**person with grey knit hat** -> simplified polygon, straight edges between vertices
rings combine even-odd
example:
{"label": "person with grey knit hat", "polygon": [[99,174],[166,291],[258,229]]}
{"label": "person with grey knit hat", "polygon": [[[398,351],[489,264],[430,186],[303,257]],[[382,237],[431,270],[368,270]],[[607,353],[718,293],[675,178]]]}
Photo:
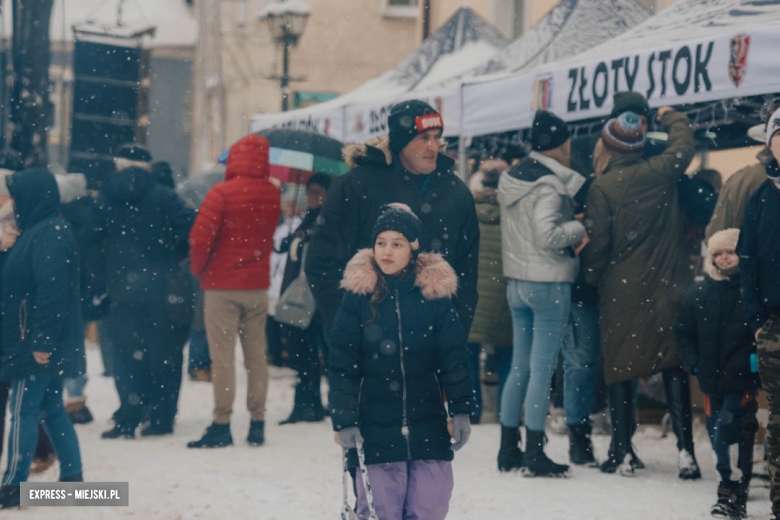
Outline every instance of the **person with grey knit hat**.
{"label": "person with grey knit hat", "polygon": [[608,389],[612,430],[612,443],[601,471],[629,476],[644,466],[632,447],[631,438],[634,431],[634,379],[664,371],[665,388],[678,444],[678,465],[680,478],[689,479],[701,477],[693,452],[688,376],[682,369],[672,333],[678,308],[686,290],[693,282],[678,194],[678,182],[696,151],[690,122],[686,116],[668,107],[658,109],[659,123],[670,136],[663,154],[646,159],[643,152],[645,137],[640,119],[636,113],[625,112],[607,122],[597,143],[593,159],[597,177],[587,195],[584,222],[591,240],[582,253],[585,278],[589,284],[598,288],[604,373]]}
{"label": "person with grey knit hat", "polygon": [[[569,465],[555,463],[544,454],[544,431],[550,393],[550,384],[570,319],[573,284],[580,272],[579,250],[588,241],[584,225],[575,219],[573,198],[585,182],[585,178],[569,168],[570,132],[565,122],[551,112],[539,111],[535,116],[531,133],[532,153],[500,177],[497,197],[501,212],[504,275],[509,279],[507,293],[513,320],[514,339],[511,371],[505,384],[500,405],[501,428],[501,443],[498,458],[499,470],[506,471],[522,468],[525,475],[544,477],[563,477],[569,474]],[[520,450],[518,428],[524,407],[527,440],[525,455]],[[566,384],[564,400],[574,401],[577,388]],[[590,403],[585,408],[585,419],[590,410]]]}
{"label": "person with grey knit hat", "polygon": [[771,479],[770,497],[774,520],[780,520],[780,444],[780,368],[780,276],[780,242],[777,238],[780,233],[780,146],[780,107],[769,116],[767,127],[766,145],[773,158],[765,165],[766,180],[757,191],[750,196],[746,206],[737,249],[740,264],[742,293],[747,323],[752,329],[757,341],[758,369],[769,403],[769,443],[768,462]]}
{"label": "person with grey knit hat", "polygon": [[328,192],[307,252],[305,270],[327,332],[331,327],[344,292],[339,286],[342,273],[357,250],[373,245],[370,224],[376,221],[384,204],[399,202],[408,205],[424,225],[419,240],[421,249],[440,252],[459,276],[459,289],[454,300],[465,334],[469,331],[478,299],[476,286],[478,274],[479,228],[473,197],[465,184],[453,172],[454,160],[444,154],[440,145],[445,121],[435,108],[421,100],[407,100],[396,103],[388,117],[388,135],[378,137],[364,144],[345,145],[344,157],[351,170],[337,180]]}

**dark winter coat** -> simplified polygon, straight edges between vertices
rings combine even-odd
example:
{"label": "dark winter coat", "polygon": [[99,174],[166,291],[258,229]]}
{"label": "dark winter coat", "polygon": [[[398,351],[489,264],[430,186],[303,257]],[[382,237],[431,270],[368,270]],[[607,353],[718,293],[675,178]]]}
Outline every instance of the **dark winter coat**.
{"label": "dark winter coat", "polygon": [[268,289],[270,285],[270,257],[273,250],[273,237],[280,215],[280,189],[270,182],[269,143],[264,137],[254,135],[243,139],[231,148],[225,173],[225,181],[217,184],[210,189],[200,208],[190,235],[191,272],[199,278],[202,290],[257,290]]}
{"label": "dark winter coat", "polygon": [[[88,249],[80,251],[81,267],[81,285],[82,313],[85,321],[94,321],[100,319],[106,315],[110,306],[110,300],[107,295],[106,281],[105,257],[106,253],[104,240],[98,243],[92,244]],[[86,195],[62,206],[62,214],[70,223],[75,236],[79,236],[87,223],[97,201],[94,197]]]}
{"label": "dark winter coat", "polygon": [[354,168],[339,179],[329,191],[321,212],[320,224],[316,228],[309,247],[305,270],[327,328],[332,324],[343,294],[339,286],[346,264],[358,250],[372,247],[371,232],[383,204],[398,202],[407,204],[422,221],[424,230],[419,242],[422,250],[440,252],[459,276],[459,290],[454,302],[466,334],[469,330],[478,299],[477,292],[479,242],[479,228],[473,198],[467,187],[452,171],[454,162],[443,154],[439,155],[437,169],[423,179],[422,185],[416,182],[424,176],[416,176],[406,171],[390,154],[388,137],[384,136],[366,145],[350,145],[344,149],[345,159]]}
{"label": "dark winter coat", "polygon": [[478,286],[479,299],[468,339],[472,343],[485,343],[501,346],[511,346],[513,338],[512,320],[507,299],[507,279],[503,274],[501,231],[501,214],[497,199],[497,189],[482,187],[481,182],[469,183],[475,200],[480,232]]}
{"label": "dark winter coat", "polygon": [[[53,175],[44,169],[31,169],[14,174],[6,181],[15,204],[17,225],[21,234],[8,254],[3,274],[3,323],[2,356],[0,363],[0,380],[22,379],[30,376],[47,377],[73,377],[84,373],[86,367],[80,299],[80,277],[78,246],[67,220],[60,216],[59,192]],[[50,353],[48,364],[37,364],[32,352]]]}
{"label": "dark winter coat", "polygon": [[673,331],[679,306],[693,280],[677,191],[679,176],[685,171],[695,152],[693,135],[688,118],[679,112],[668,112],[660,122],[669,135],[667,147],[661,155],[644,160],[641,152],[616,156],[611,160],[607,169],[595,182],[588,192],[585,213],[585,223],[591,240],[581,253],[586,281],[599,289],[602,344],[606,383],[614,383],[650,375],[664,368],[680,366],[680,360],[676,351]]}
{"label": "dark winter coat", "polygon": [[420,460],[453,460],[442,387],[446,396],[450,415],[471,413],[475,406],[462,327],[451,300],[457,288],[457,275],[439,254],[421,254],[416,262],[415,275],[401,279],[386,277],[389,294],[376,306],[376,316],[371,312],[370,301],[378,280],[372,250],[366,249],[357,253],[346,268],[342,287],[347,291],[337,314],[330,340],[329,375],[329,402],[334,430],[338,430],[358,425],[365,440],[366,464]]}
{"label": "dark winter coat", "polygon": [[701,390],[708,395],[721,396],[730,393],[737,393],[758,387],[758,376],[750,371],[750,355],[756,353],[756,345],[753,334],[746,321],[741,295],[739,276],[732,276],[730,280],[718,272],[712,264],[712,255],[705,262],[706,278],[691,288],[680,306],[675,332],[677,347],[685,368],[692,373],[695,367]]}
{"label": "dark winter coat", "polygon": [[711,220],[705,231],[706,240],[719,231],[732,228],[740,230],[742,223],[746,204],[751,195],[756,192],[767,179],[766,174],[766,167],[773,159],[771,151],[764,147],[757,156],[759,162],[742,169],[731,175],[722,188]]}
{"label": "dark winter coat", "polygon": [[304,246],[309,243],[313,234],[321,208],[307,210],[301,223],[296,229],[290,237],[284,239],[282,247],[281,253],[288,253],[288,256],[281,286],[282,295],[287,288],[300,274],[301,263]]}
{"label": "dark winter coat", "polygon": [[105,182],[88,222],[82,232],[80,241],[84,249],[105,240],[106,255],[105,266],[107,274],[106,287],[112,302],[150,301],[167,299],[169,276],[178,266],[186,249],[187,238],[195,216],[194,212],[183,204],[174,191],[159,184],[148,170],[131,166],[111,174]]}
{"label": "dark winter coat", "polygon": [[780,313],[780,239],[780,193],[771,181],[767,180],[750,198],[746,207],[737,250],[740,260],[743,296],[746,317],[750,326],[756,332],[762,327],[770,315]]}

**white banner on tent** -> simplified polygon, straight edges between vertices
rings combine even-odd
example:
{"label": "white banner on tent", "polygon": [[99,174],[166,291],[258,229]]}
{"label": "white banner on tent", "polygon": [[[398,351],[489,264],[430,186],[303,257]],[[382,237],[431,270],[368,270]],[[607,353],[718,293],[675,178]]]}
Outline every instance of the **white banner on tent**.
{"label": "white banner on tent", "polygon": [[568,121],[601,117],[610,113],[613,93],[618,90],[632,90],[645,94],[651,106],[676,105],[779,92],[780,61],[775,53],[780,49],[780,31],[776,26],[748,29],[743,32],[700,39],[623,54],[616,53],[607,57],[485,82],[468,84],[463,87],[463,133],[468,136],[530,128],[536,109],[549,109]]}
{"label": "white banner on tent", "polygon": [[410,92],[399,98],[371,103],[346,106],[345,141],[362,143],[381,135],[388,134],[387,120],[390,111],[395,104],[405,99],[419,99],[425,101],[438,111],[443,117],[446,136],[458,135],[460,131],[461,105],[459,85],[448,89],[420,92]]}
{"label": "white banner on tent", "polygon": [[342,141],[344,140],[344,106],[324,109],[315,106],[311,108],[266,115],[259,115],[252,118],[250,125],[250,132],[254,133],[269,128],[290,128],[311,130]]}

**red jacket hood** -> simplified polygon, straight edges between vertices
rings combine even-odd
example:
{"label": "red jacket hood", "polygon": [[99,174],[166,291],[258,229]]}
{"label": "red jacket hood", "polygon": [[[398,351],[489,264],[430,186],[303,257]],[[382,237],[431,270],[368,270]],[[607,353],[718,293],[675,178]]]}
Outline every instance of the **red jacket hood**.
{"label": "red jacket hood", "polygon": [[257,135],[250,135],[245,137],[233,145],[230,150],[228,156],[225,174],[225,181],[241,177],[248,177],[264,179],[268,179],[270,174],[269,157],[269,150],[270,146],[268,140],[264,137]]}

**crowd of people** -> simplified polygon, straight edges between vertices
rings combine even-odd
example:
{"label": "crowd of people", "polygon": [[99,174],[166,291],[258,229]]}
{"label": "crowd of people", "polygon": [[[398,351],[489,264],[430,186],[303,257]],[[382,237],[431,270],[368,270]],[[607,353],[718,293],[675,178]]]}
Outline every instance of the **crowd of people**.
{"label": "crowd of people", "polygon": [[[171,170],[138,144],[117,151],[114,171],[92,192],[81,175],[54,175],[45,169],[27,169],[11,155],[0,158],[6,170],[0,186],[2,325],[0,369],[0,433],[9,408],[8,463],[0,489],[0,508],[19,506],[20,483],[57,456],[61,482],[84,480],[75,424],[93,421],[85,397],[85,324],[95,321],[106,374],[114,378],[120,405],[103,440],[173,434],[187,346],[189,377],[213,385],[213,418],[201,438],[186,443],[191,449],[232,446],[231,422],[236,390],[236,342],[241,345],[247,377],[248,445],[264,445],[269,363],[290,367],[298,374],[292,411],[282,425],[330,420],[356,486],[358,519],[446,518],[453,487],[453,453],[466,445],[484,407],[479,367],[483,351],[497,362],[501,437],[497,452],[498,472],[521,471],[526,477],[569,477],[570,463],[628,477],[645,467],[631,441],[637,427],[638,380],[660,373],[675,436],[680,480],[702,478],[694,450],[690,376],[695,375],[705,396],[706,423],[720,478],[712,516],[744,519],[752,474],[758,391],[763,387],[769,403],[769,465],[773,514],[780,520],[780,252],[772,238],[780,215],[780,109],[771,110],[759,162],[732,175],[724,184],[715,170],[686,173],[697,149],[691,123],[684,114],[666,106],[653,112],[639,93],[617,92],[611,115],[598,136],[573,137],[568,125],[551,111],[537,111],[530,133],[529,152],[481,159],[467,185],[455,174],[455,161],[444,152],[442,115],[421,100],[402,101],[388,114],[388,135],[343,148],[350,171],[337,179],[315,173],[289,197],[270,176],[268,139],[251,134],[231,147],[224,176],[197,205],[177,196]],[[554,380],[562,380],[562,405],[569,437],[569,465],[545,454],[545,431]],[[592,414],[607,409],[612,439],[605,459],[598,460],[592,444]],[[648,139],[648,130],[654,123],[668,136],[664,141]],[[328,377],[329,395],[322,399],[322,375]],[[729,457],[730,446],[739,446],[735,467]]]}

